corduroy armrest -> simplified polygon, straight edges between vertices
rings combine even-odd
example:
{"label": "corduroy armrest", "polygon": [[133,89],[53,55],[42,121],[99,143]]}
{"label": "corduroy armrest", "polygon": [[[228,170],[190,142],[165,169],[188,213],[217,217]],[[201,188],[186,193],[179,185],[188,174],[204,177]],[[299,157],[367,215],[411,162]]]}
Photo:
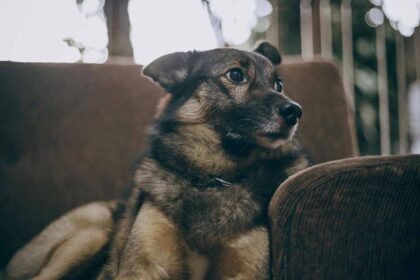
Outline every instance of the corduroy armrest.
{"label": "corduroy armrest", "polygon": [[414,279],[420,275],[419,263],[420,253],[420,155],[408,156],[384,156],[352,158],[318,165],[303,171],[285,181],[276,192],[271,202],[269,211],[272,235],[273,271],[274,279]]}

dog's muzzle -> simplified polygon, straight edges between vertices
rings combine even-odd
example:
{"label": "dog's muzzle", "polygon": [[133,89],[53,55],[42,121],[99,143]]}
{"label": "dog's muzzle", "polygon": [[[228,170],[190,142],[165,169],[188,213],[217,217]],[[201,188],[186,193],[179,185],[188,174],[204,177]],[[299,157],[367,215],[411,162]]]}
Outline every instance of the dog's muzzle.
{"label": "dog's muzzle", "polygon": [[302,109],[300,105],[294,102],[293,102],[288,101],[281,104],[277,107],[277,111],[279,114],[284,120],[287,125],[292,126],[296,124],[298,120],[302,117]]}

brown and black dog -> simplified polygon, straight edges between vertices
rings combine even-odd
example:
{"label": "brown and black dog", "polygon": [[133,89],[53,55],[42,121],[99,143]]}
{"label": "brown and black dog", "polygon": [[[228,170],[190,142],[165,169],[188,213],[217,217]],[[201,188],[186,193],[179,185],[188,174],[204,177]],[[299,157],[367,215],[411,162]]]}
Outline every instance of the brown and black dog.
{"label": "brown and black dog", "polygon": [[[200,52],[182,52],[170,54],[157,59],[143,69],[143,75],[151,78],[170,93],[152,128],[150,135],[150,147],[136,167],[133,178],[134,186],[127,200],[117,207],[112,203],[96,203],[76,209],[53,223],[15,256],[8,267],[9,279],[23,279],[18,270],[26,266],[34,279],[59,279],[70,274],[100,253],[106,251],[106,259],[97,278],[103,279],[269,279],[269,235],[267,225],[267,206],[274,191],[287,177],[308,165],[294,136],[302,112],[300,106],[284,95],[282,82],[274,66],[282,60],[277,50],[267,43],[261,43],[254,52],[226,48]],[[42,261],[34,261],[29,257],[35,255],[44,244]]]}

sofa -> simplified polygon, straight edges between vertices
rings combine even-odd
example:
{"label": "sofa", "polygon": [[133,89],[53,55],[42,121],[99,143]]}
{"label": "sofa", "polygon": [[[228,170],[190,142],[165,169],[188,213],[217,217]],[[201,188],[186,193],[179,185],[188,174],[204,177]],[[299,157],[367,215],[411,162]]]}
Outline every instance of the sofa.
{"label": "sofa", "polygon": [[[270,204],[269,211],[272,257],[272,273],[274,279],[420,279],[420,155],[362,157],[358,155],[354,124],[354,113],[348,105],[338,68],[331,62],[319,60],[306,61],[292,60],[279,66],[284,80],[286,94],[301,104],[304,112],[297,135],[314,163],[312,167],[293,175],[279,187]],[[147,131],[158,101],[165,93],[156,85],[140,76],[141,67],[137,65],[105,64],[60,64],[0,62],[0,270],[4,269],[12,255],[50,222],[72,208],[91,201],[115,199],[123,193],[128,184],[131,165],[147,146]]]}

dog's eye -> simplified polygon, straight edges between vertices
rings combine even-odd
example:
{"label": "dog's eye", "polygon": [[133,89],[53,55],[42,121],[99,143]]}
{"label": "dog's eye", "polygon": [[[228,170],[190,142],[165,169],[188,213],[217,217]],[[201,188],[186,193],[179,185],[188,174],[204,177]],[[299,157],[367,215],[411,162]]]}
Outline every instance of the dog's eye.
{"label": "dog's eye", "polygon": [[230,70],[226,75],[228,79],[235,83],[244,83],[247,81],[245,76],[241,69],[237,68],[233,68],[235,69]]}
{"label": "dog's eye", "polygon": [[279,92],[282,92],[283,90],[283,83],[281,79],[276,79],[274,82],[274,89]]}

